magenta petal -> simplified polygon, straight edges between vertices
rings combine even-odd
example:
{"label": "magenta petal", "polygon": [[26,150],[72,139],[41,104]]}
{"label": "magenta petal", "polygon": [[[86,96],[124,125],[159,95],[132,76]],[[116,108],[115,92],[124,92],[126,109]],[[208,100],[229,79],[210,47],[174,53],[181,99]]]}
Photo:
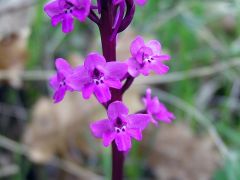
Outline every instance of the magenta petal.
{"label": "magenta petal", "polygon": [[142,130],[146,128],[151,119],[151,116],[147,114],[131,114],[133,115],[128,115],[126,118],[128,123],[127,126],[129,128],[135,128],[133,129],[137,128]]}
{"label": "magenta petal", "polygon": [[127,132],[129,135],[130,136],[139,141],[143,140],[142,139],[142,134],[140,129],[128,129]]}
{"label": "magenta petal", "polygon": [[131,147],[131,140],[130,136],[126,133],[119,133],[118,135],[117,133],[115,140],[117,147],[119,151],[128,151]]}
{"label": "magenta petal", "polygon": [[73,9],[72,13],[74,17],[76,17],[80,22],[84,22],[85,21],[87,17],[84,11],[76,8],[74,9]]}
{"label": "magenta petal", "polygon": [[141,36],[137,36],[133,42],[131,44],[130,51],[133,57],[135,57],[140,49],[144,46],[144,41],[142,37]]}
{"label": "magenta petal", "polygon": [[168,61],[172,58],[170,57],[172,56],[165,54],[161,55],[157,55],[153,56],[154,59],[158,61]]}
{"label": "magenta petal", "polygon": [[153,55],[153,53],[152,49],[146,46],[143,46],[138,52],[135,57],[136,59],[139,63],[143,63],[144,58],[147,56],[147,57]]}
{"label": "magenta petal", "polygon": [[116,79],[105,79],[104,82],[107,86],[117,89],[120,89],[122,86],[122,84],[120,80]]}
{"label": "magenta petal", "polygon": [[145,76],[148,76],[150,73],[151,68],[150,67],[148,63],[147,63],[138,71]]}
{"label": "magenta petal", "polygon": [[53,27],[57,26],[57,24],[61,22],[61,20],[62,22],[64,18],[64,14],[59,14],[54,16],[53,16],[51,20],[52,26],[55,26]]}
{"label": "magenta petal", "polygon": [[151,121],[157,128],[158,124],[158,121],[154,119],[154,116],[153,118],[152,116]]}
{"label": "magenta petal", "polygon": [[55,75],[51,77],[49,81],[50,83],[50,85],[54,90],[58,89],[59,85],[59,81],[58,80],[57,75]]}
{"label": "magenta petal", "polygon": [[91,5],[91,0],[81,0],[83,1],[75,0],[71,0],[71,2],[75,5],[75,9],[74,7],[72,14],[81,22],[85,21],[89,14]]}
{"label": "magenta petal", "polygon": [[128,66],[127,65],[127,64],[119,62],[108,62],[105,67],[105,73],[106,71],[105,75],[108,77],[119,79],[121,79],[126,75]]}
{"label": "magenta petal", "polygon": [[74,70],[72,74],[68,77],[67,82],[71,88],[75,89],[73,90],[81,91],[84,85],[85,86],[87,84],[91,83],[91,79],[87,71],[81,66],[75,69]]}
{"label": "magenta petal", "polygon": [[160,54],[162,50],[160,42],[156,40],[153,40],[149,41],[147,44],[146,42],[146,46],[151,48],[154,54],[159,55]]}
{"label": "magenta petal", "polygon": [[[64,8],[65,9],[67,4],[66,1],[66,0],[57,0],[59,4],[59,6],[64,12]],[[69,1],[71,0],[68,0]]]}
{"label": "magenta petal", "polygon": [[58,0],[53,0],[51,1],[46,4],[45,3],[44,10],[49,17],[52,17],[61,13],[62,11],[60,7],[59,8],[59,4]]}
{"label": "magenta petal", "polygon": [[88,85],[84,85],[82,89],[82,95],[84,99],[89,99],[92,94],[94,90],[94,84],[86,84]]}
{"label": "magenta petal", "polygon": [[63,100],[64,97],[67,90],[67,88],[66,87],[62,87],[60,88],[55,92],[53,97],[54,101],[54,103],[57,103]]}
{"label": "magenta petal", "polygon": [[138,5],[143,6],[146,4],[148,0],[135,0]]}
{"label": "magenta petal", "polygon": [[123,115],[127,115],[128,113],[128,108],[120,101],[116,101],[112,103],[111,103],[108,108],[108,116],[110,120],[115,120],[117,118],[122,116]]}
{"label": "magenta petal", "polygon": [[72,3],[74,6],[81,9],[82,8],[90,9],[91,1],[92,0],[68,0],[68,2]]}
{"label": "magenta petal", "polygon": [[109,87],[104,84],[101,84],[97,86],[96,84],[94,88],[94,93],[100,103],[104,103],[110,100],[111,98],[111,93]]}
{"label": "magenta petal", "polygon": [[114,131],[109,131],[103,134],[103,145],[106,147],[108,147],[112,142],[115,138],[116,136],[116,132]]}
{"label": "magenta petal", "polygon": [[151,94],[152,90],[149,88],[147,88],[146,93],[146,94],[142,99],[145,106],[148,107],[148,106],[151,102]]}
{"label": "magenta petal", "polygon": [[123,1],[124,0],[113,0],[113,4],[116,5]]}
{"label": "magenta petal", "polygon": [[70,33],[74,28],[74,20],[72,16],[68,14],[65,14],[65,15],[62,22],[62,31],[65,33]]}
{"label": "magenta petal", "polygon": [[70,75],[70,74],[72,71],[72,69],[70,65],[66,60],[62,58],[58,58],[57,60],[56,58],[55,65],[56,67],[59,72],[65,76]]}
{"label": "magenta petal", "polygon": [[[71,3],[76,7],[80,7],[82,2],[86,1],[84,0],[67,0],[70,4]],[[67,1],[66,0],[63,0],[65,1],[66,2]]]}
{"label": "magenta petal", "polygon": [[90,128],[93,135],[97,138],[103,138],[103,134],[109,131],[113,128],[112,125],[111,121],[107,120],[109,119],[105,119],[103,120],[99,120],[101,121],[94,122],[90,124]]}
{"label": "magenta petal", "polygon": [[155,62],[149,65],[149,66],[155,73],[160,75],[165,74],[169,71],[169,67],[161,62],[157,61],[155,61]]}
{"label": "magenta petal", "polygon": [[161,105],[157,97],[153,97],[155,98],[149,100],[146,105],[148,109],[149,112],[153,114],[157,113],[157,111],[158,113],[161,107]]}
{"label": "magenta petal", "polygon": [[133,58],[131,58],[127,60],[128,68],[128,73],[133,77],[137,77],[139,74],[140,64]]}
{"label": "magenta petal", "polygon": [[101,66],[105,66],[106,62],[105,58],[101,55],[97,53],[90,53],[86,58],[84,63],[84,67],[88,70],[86,71],[90,71],[90,72],[94,70],[96,67]]}
{"label": "magenta petal", "polygon": [[155,115],[157,119],[163,122],[168,124],[172,123],[172,122],[175,118],[174,114],[168,111],[164,111],[166,112],[159,112],[159,113]]}

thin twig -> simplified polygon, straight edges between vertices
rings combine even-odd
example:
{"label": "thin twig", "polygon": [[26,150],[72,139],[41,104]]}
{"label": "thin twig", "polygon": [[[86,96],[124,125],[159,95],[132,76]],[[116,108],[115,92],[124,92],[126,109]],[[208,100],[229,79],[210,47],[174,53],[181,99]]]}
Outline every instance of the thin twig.
{"label": "thin twig", "polygon": [[[90,171],[77,165],[72,162],[62,159],[60,159],[56,157],[54,157],[53,161],[49,162],[50,165],[54,166],[63,170],[69,173],[78,177],[78,179],[90,179],[103,180],[103,178],[101,176],[97,175]],[[28,157],[28,148],[24,145],[16,142],[2,135],[0,135],[0,147],[2,147],[8,150],[25,156]]]}
{"label": "thin twig", "polygon": [[[19,74],[19,78],[20,78],[27,81],[42,81],[47,80],[56,72],[54,71],[38,70],[31,70],[29,71],[25,71]],[[0,71],[0,80],[7,80],[11,78],[12,76],[12,71],[4,70],[2,71]]]}
{"label": "thin twig", "polygon": [[145,78],[145,77],[138,80],[136,80],[136,84],[157,84],[168,83],[189,79],[200,77],[209,76],[219,73],[223,73],[228,69],[238,67],[240,66],[240,60],[239,58],[235,58],[237,59],[230,60],[226,62],[221,62],[215,65],[210,65],[205,67],[192,69],[193,70],[178,72],[170,73],[163,76],[153,76],[150,78]]}
{"label": "thin twig", "polygon": [[154,89],[155,93],[156,94],[157,94],[159,98],[175,106],[184,111],[190,115],[194,117],[195,117],[198,122],[199,123],[206,128],[213,140],[216,146],[223,157],[225,158],[231,155],[231,153],[219,135],[213,124],[210,122],[212,122],[210,119],[197,109],[192,106],[180,98],[177,97],[171,94],[164,91],[158,89]]}
{"label": "thin twig", "polygon": [[19,167],[17,165],[13,164],[14,165],[9,165],[5,166],[0,169],[0,178],[5,178],[9,176],[11,176],[18,173],[19,171]]}
{"label": "thin twig", "polygon": [[99,18],[93,10],[91,8],[90,12],[89,16],[88,16],[90,20],[91,20],[98,25],[99,25],[100,19]]}
{"label": "thin twig", "polygon": [[0,17],[5,15],[8,14],[17,13],[17,12],[25,10],[34,6],[38,4],[40,1],[39,2],[35,1],[33,2],[22,3],[21,5],[17,6],[16,5],[12,6],[0,11]]}
{"label": "thin twig", "polygon": [[[196,68],[188,71],[183,71],[171,73],[167,74],[163,76],[153,76],[152,75],[150,79],[144,77],[140,79],[136,80],[135,84],[155,84],[170,83],[187,79],[190,79],[199,77],[210,76],[218,73],[222,73],[227,70],[231,68],[239,67],[240,65],[240,59],[236,58],[237,59],[229,60],[226,62],[221,62],[217,64],[204,67],[200,68]],[[55,71],[34,70],[28,70],[30,71],[25,71],[20,74],[19,77],[24,80],[27,81],[44,81],[49,79],[55,72]],[[4,71],[0,71],[0,80],[6,80],[10,79],[11,75],[11,71],[7,71],[2,70]]]}

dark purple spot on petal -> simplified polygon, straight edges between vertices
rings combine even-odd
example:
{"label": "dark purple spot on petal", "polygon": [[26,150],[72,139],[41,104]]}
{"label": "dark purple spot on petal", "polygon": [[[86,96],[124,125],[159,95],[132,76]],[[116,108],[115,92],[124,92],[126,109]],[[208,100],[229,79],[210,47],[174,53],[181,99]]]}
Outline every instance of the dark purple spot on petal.
{"label": "dark purple spot on petal", "polygon": [[117,118],[116,122],[116,126],[121,127],[123,124],[122,120],[119,118]]}

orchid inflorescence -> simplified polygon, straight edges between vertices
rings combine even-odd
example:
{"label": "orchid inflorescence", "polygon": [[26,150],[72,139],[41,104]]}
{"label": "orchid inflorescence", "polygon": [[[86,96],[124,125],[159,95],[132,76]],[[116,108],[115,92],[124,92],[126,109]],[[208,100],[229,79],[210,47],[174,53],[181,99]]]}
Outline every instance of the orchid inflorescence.
{"label": "orchid inflorescence", "polygon": [[141,75],[147,76],[152,72],[161,75],[165,74],[169,71],[169,67],[163,62],[170,60],[170,56],[163,53],[161,43],[155,39],[145,43],[141,36],[137,36],[132,42],[130,48],[131,57],[124,61],[116,61],[116,36],[127,28],[130,24],[133,18],[135,10],[135,3],[141,6],[146,4],[148,0],[98,0],[95,3],[90,0],[52,0],[45,5],[44,10],[51,19],[52,25],[56,26],[61,23],[63,32],[67,34],[73,31],[74,27],[74,19],[83,22],[88,18],[92,21],[97,24],[100,30],[103,51],[103,55],[97,52],[90,52],[84,60],[84,64],[73,68],[67,61],[61,58],[56,59],[55,63],[57,72],[50,80],[50,86],[55,90],[53,98],[55,103],[62,101],[67,91],[76,91],[81,92],[84,99],[89,99],[94,94],[97,100],[106,108],[108,118],[91,123],[90,128],[93,135],[97,138],[101,138],[104,146],[108,146],[114,142],[119,152],[125,152],[131,149],[131,137],[141,142],[142,138],[142,132],[147,126],[151,122],[156,125],[161,121],[167,123],[171,123],[174,118],[173,113],[169,112],[165,106],[161,103],[157,97],[151,97],[151,89],[147,89],[146,94],[142,99],[145,106],[145,109],[135,114],[128,114],[128,109],[121,99],[125,92],[132,84],[135,78]]}

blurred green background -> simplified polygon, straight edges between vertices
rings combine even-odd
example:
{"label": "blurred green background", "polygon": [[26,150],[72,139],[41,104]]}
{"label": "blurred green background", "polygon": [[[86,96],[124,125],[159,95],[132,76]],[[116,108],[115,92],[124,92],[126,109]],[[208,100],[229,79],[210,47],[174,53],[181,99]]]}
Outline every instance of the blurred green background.
{"label": "blurred green background", "polygon": [[[177,168],[181,169],[181,175],[174,176],[175,170],[171,171],[172,163],[167,167],[172,175],[162,176],[158,166],[158,162],[152,163],[149,152],[154,152],[155,144],[150,142],[156,140],[159,129],[151,127],[147,133],[144,145],[134,142],[134,147],[129,153],[125,168],[126,172],[126,179],[192,179],[239,180],[240,176],[240,67],[240,0],[219,1],[215,0],[210,1],[186,0],[150,0],[145,7],[137,7],[135,18],[130,28],[135,34],[139,34],[149,39],[157,39],[161,41],[164,50],[173,57],[169,64],[171,71],[166,76],[143,78],[137,81],[135,86],[140,88],[139,99],[142,92],[142,85],[149,85],[153,87],[155,95],[159,97],[177,117],[172,126],[179,124],[189,127],[191,134],[194,138],[192,143],[185,145],[195,152],[199,159],[188,157],[188,152],[183,159],[190,165],[185,168],[180,159],[176,160]],[[11,85],[3,73],[0,73],[1,80],[0,87],[0,179],[24,180],[28,179],[87,179],[103,177],[109,179],[111,171],[110,149],[102,149],[95,139],[89,137],[89,131],[83,135],[94,153],[83,153],[73,145],[70,149],[64,150],[64,159],[62,154],[54,154],[55,159],[42,163],[31,160],[28,156],[28,151],[23,142],[25,132],[31,121],[33,112],[33,105],[43,96],[51,97],[52,93],[48,85],[47,78],[54,71],[54,58],[59,57],[66,57],[80,59],[79,54],[84,57],[92,49],[100,51],[98,28],[88,20],[85,24],[76,23],[74,32],[66,36],[62,33],[60,27],[56,28],[51,27],[49,19],[43,12],[44,1],[38,1],[30,5],[33,10],[31,12],[32,22],[29,28],[30,32],[27,42],[26,51],[27,55],[24,59],[23,85],[16,87]],[[209,156],[216,155],[217,162],[212,171],[208,172],[197,167],[193,170],[197,161],[201,161],[201,144],[195,146],[194,143],[203,142],[202,137],[211,141],[214,150],[209,151]],[[0,9],[0,18],[9,15],[14,14],[14,10],[2,13]],[[187,175],[192,171],[198,171],[201,175]],[[166,133],[164,141],[168,142],[168,136],[175,135]],[[0,58],[6,59],[0,50]],[[164,148],[165,144],[158,144],[159,148]],[[7,68],[3,66],[0,71],[4,72]],[[80,162],[76,160],[78,156],[82,156]],[[88,173],[85,177],[81,175],[84,171]],[[2,44],[7,43],[3,36]],[[82,101],[79,108],[85,105]],[[173,146],[178,152],[178,146]],[[203,148],[203,154],[208,152]],[[174,154],[172,160],[174,165]]]}

